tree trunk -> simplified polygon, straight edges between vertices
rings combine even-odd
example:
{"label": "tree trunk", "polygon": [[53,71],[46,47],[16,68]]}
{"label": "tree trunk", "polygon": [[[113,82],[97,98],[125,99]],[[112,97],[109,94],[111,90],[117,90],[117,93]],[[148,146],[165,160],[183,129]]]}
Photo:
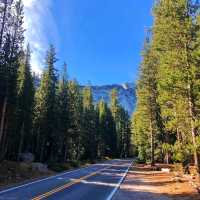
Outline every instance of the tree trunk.
{"label": "tree trunk", "polygon": [[189,83],[188,88],[188,96],[189,110],[191,125],[191,130],[192,140],[194,148],[194,160],[196,168],[199,174],[199,162],[197,150],[196,137],[195,121],[194,110],[194,105],[192,99],[191,90],[191,86]]}
{"label": "tree trunk", "polygon": [[181,142],[181,135],[178,127],[177,130],[177,138],[178,142]]}
{"label": "tree trunk", "polygon": [[3,39],[3,35],[5,27],[6,17],[7,7],[8,5],[7,0],[5,0],[4,5],[3,16],[2,25],[0,33],[0,49],[2,47]]}
{"label": "tree trunk", "polygon": [[76,160],[79,160],[80,154],[80,137],[78,137],[78,139],[76,151]]}
{"label": "tree trunk", "polygon": [[64,162],[68,161],[67,160],[67,151],[68,149],[66,144],[65,143],[64,152]]}
{"label": "tree trunk", "polygon": [[190,63],[188,58],[192,55],[189,55],[189,44],[185,43],[185,47],[186,63],[188,78],[187,87],[188,85],[188,99],[190,119],[191,126],[191,130],[192,140],[194,148],[194,160],[196,168],[199,174],[199,162],[197,150],[196,137],[195,119],[195,115],[194,110],[195,107],[194,102],[192,91],[193,91],[193,83],[191,79],[191,74],[190,67],[191,69]]}
{"label": "tree trunk", "polygon": [[20,155],[22,152],[23,145],[24,139],[24,122],[23,122],[20,135],[20,139],[18,151],[18,155],[17,156],[19,162]]}
{"label": "tree trunk", "polygon": [[196,138],[196,132],[194,127],[192,125],[191,133],[192,131],[192,139],[194,147],[194,157],[195,165],[197,169],[197,170],[199,174],[199,162],[197,150],[196,140],[195,136]]}
{"label": "tree trunk", "polygon": [[154,152],[154,136],[153,131],[152,122],[150,119],[150,130],[151,144],[151,166],[154,166],[155,165]]}
{"label": "tree trunk", "polygon": [[[5,157],[7,153],[8,149],[8,141],[5,135],[2,137],[2,139],[0,151],[0,160],[1,162],[4,158],[5,160]],[[4,130],[7,130],[8,123],[6,122],[5,121],[5,126]]]}
{"label": "tree trunk", "polygon": [[7,106],[7,102],[8,100],[6,96],[3,103],[2,113],[1,117],[0,130],[0,143],[1,145],[4,130],[5,121]]}
{"label": "tree trunk", "polygon": [[44,158],[45,142],[46,141],[42,141],[41,145],[40,156],[40,162],[43,162]]}
{"label": "tree trunk", "polygon": [[35,151],[36,156],[37,154],[37,159],[40,160],[41,153],[40,155],[41,151],[41,144],[42,140],[40,134],[40,128],[37,127],[37,129],[36,127],[37,131],[35,137],[35,144],[33,153]]}
{"label": "tree trunk", "polygon": [[169,152],[167,150],[166,157],[166,164],[169,164]]}

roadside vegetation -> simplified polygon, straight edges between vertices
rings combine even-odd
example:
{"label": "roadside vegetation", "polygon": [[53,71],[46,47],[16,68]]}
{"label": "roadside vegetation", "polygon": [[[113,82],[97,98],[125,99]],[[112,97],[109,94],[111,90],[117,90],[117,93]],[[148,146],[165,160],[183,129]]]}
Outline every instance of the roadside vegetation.
{"label": "roadside vegetation", "polygon": [[[69,80],[67,73],[67,64],[63,63],[63,67],[58,68],[56,50],[53,45],[49,45],[46,56],[42,74],[38,76],[31,71],[31,48],[25,44],[23,23],[24,19],[22,0],[5,0],[0,2],[0,183],[8,180],[7,184],[24,180],[30,178],[47,175],[66,170],[79,167],[89,163],[111,158],[126,158],[136,156],[138,163],[144,163],[143,168],[147,166],[152,170],[161,170],[156,163],[165,163],[166,168],[177,163],[181,164],[183,168],[178,165],[173,165],[178,167],[178,171],[194,174],[200,174],[200,57],[200,4],[191,0],[156,0],[153,9],[154,22],[153,27],[148,30],[142,53],[142,61],[136,89],[137,97],[137,104],[131,120],[128,112],[119,104],[117,90],[112,90],[109,105],[102,99],[96,104],[93,99],[92,88],[88,86],[83,88],[76,80]],[[195,169],[188,166],[195,165]]]}
{"label": "roadside vegetation", "polygon": [[120,157],[123,158],[130,156],[131,138],[131,126],[128,113],[119,104],[117,91],[114,89],[110,95],[111,101],[109,106],[103,99],[96,104],[94,103],[92,91],[90,87],[82,88],[76,80],[69,80],[67,77],[67,66],[63,63],[63,68],[58,70],[56,66],[56,51],[53,45],[50,45],[46,55],[44,69],[40,77],[36,76],[31,70],[31,50],[28,44],[25,49],[23,24],[24,18],[22,0],[15,1],[5,0],[0,2],[0,163],[0,167],[4,168],[5,160],[13,166],[12,161],[18,162],[23,161],[45,163],[51,170],[60,171],[68,169],[72,167],[78,167],[85,163],[92,163],[99,159]]}
{"label": "roadside vegetation", "polygon": [[147,33],[147,36],[142,54],[143,58],[140,68],[140,75],[137,84],[137,104],[135,112],[132,119],[132,128],[134,136],[134,141],[139,162],[147,162],[153,165],[157,162],[172,163],[182,163],[185,168],[191,163],[195,165],[197,172],[199,172],[200,132],[200,55],[200,14],[199,16],[200,7],[199,3],[191,0],[161,0],[155,2],[153,10],[154,21],[153,26]]}

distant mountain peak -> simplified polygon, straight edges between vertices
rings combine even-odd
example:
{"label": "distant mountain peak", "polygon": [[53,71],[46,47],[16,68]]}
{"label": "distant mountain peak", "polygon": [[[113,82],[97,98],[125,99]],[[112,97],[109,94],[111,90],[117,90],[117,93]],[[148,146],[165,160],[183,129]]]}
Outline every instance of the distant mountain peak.
{"label": "distant mountain peak", "polygon": [[128,85],[125,83],[121,85],[123,86],[122,87],[126,90],[128,89]]}
{"label": "distant mountain peak", "polygon": [[102,99],[108,103],[109,105],[110,101],[110,95],[112,90],[115,89],[117,90],[118,94],[119,101],[120,103],[129,113],[131,115],[134,110],[135,106],[136,98],[135,91],[135,87],[134,83],[125,83],[121,84],[116,84],[97,86],[91,86],[93,92],[94,100],[96,103]]}
{"label": "distant mountain peak", "polygon": [[[129,115],[132,115],[133,112],[135,107],[136,100],[135,87],[134,83],[132,83],[126,82],[128,83],[118,84],[114,84],[97,86],[91,86],[95,103],[99,102],[102,99],[109,104],[110,104],[110,95],[112,90],[115,89],[117,90],[118,94],[118,98],[121,105],[122,107],[123,105],[124,109],[128,111]],[[34,83],[36,87],[39,87],[41,79],[40,78],[40,77],[35,76],[34,79]],[[81,88],[86,87],[82,85]]]}

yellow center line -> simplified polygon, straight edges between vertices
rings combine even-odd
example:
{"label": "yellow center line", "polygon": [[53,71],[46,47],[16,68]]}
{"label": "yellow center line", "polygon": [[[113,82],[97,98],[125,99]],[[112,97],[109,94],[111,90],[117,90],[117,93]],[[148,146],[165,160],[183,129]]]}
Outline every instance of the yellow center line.
{"label": "yellow center line", "polygon": [[40,200],[48,197],[56,193],[64,190],[65,189],[69,188],[71,186],[81,182],[83,180],[93,176],[109,168],[112,168],[110,167],[110,166],[103,169],[99,170],[88,175],[82,177],[78,179],[76,179],[71,182],[59,187],[54,189],[50,191],[40,195],[31,199],[32,200]]}

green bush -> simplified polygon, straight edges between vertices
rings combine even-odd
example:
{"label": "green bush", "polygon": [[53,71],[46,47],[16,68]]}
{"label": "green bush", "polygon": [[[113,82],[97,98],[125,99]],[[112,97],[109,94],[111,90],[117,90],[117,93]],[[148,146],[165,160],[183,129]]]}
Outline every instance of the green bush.
{"label": "green bush", "polygon": [[71,167],[76,168],[80,166],[80,164],[81,166],[80,161],[72,160],[74,161],[70,161],[69,163]]}
{"label": "green bush", "polygon": [[137,158],[137,160],[136,158],[134,162],[137,164],[145,164],[147,162],[144,160],[139,159],[141,158]]}
{"label": "green bush", "polygon": [[68,163],[49,163],[48,166],[49,169],[55,171],[56,172],[60,172],[65,171],[71,169],[71,165]]}
{"label": "green bush", "polygon": [[185,145],[178,142],[176,142],[173,147],[173,157],[172,157],[174,162],[182,162],[182,163],[190,158],[193,153],[193,150],[191,144],[185,144]]}

